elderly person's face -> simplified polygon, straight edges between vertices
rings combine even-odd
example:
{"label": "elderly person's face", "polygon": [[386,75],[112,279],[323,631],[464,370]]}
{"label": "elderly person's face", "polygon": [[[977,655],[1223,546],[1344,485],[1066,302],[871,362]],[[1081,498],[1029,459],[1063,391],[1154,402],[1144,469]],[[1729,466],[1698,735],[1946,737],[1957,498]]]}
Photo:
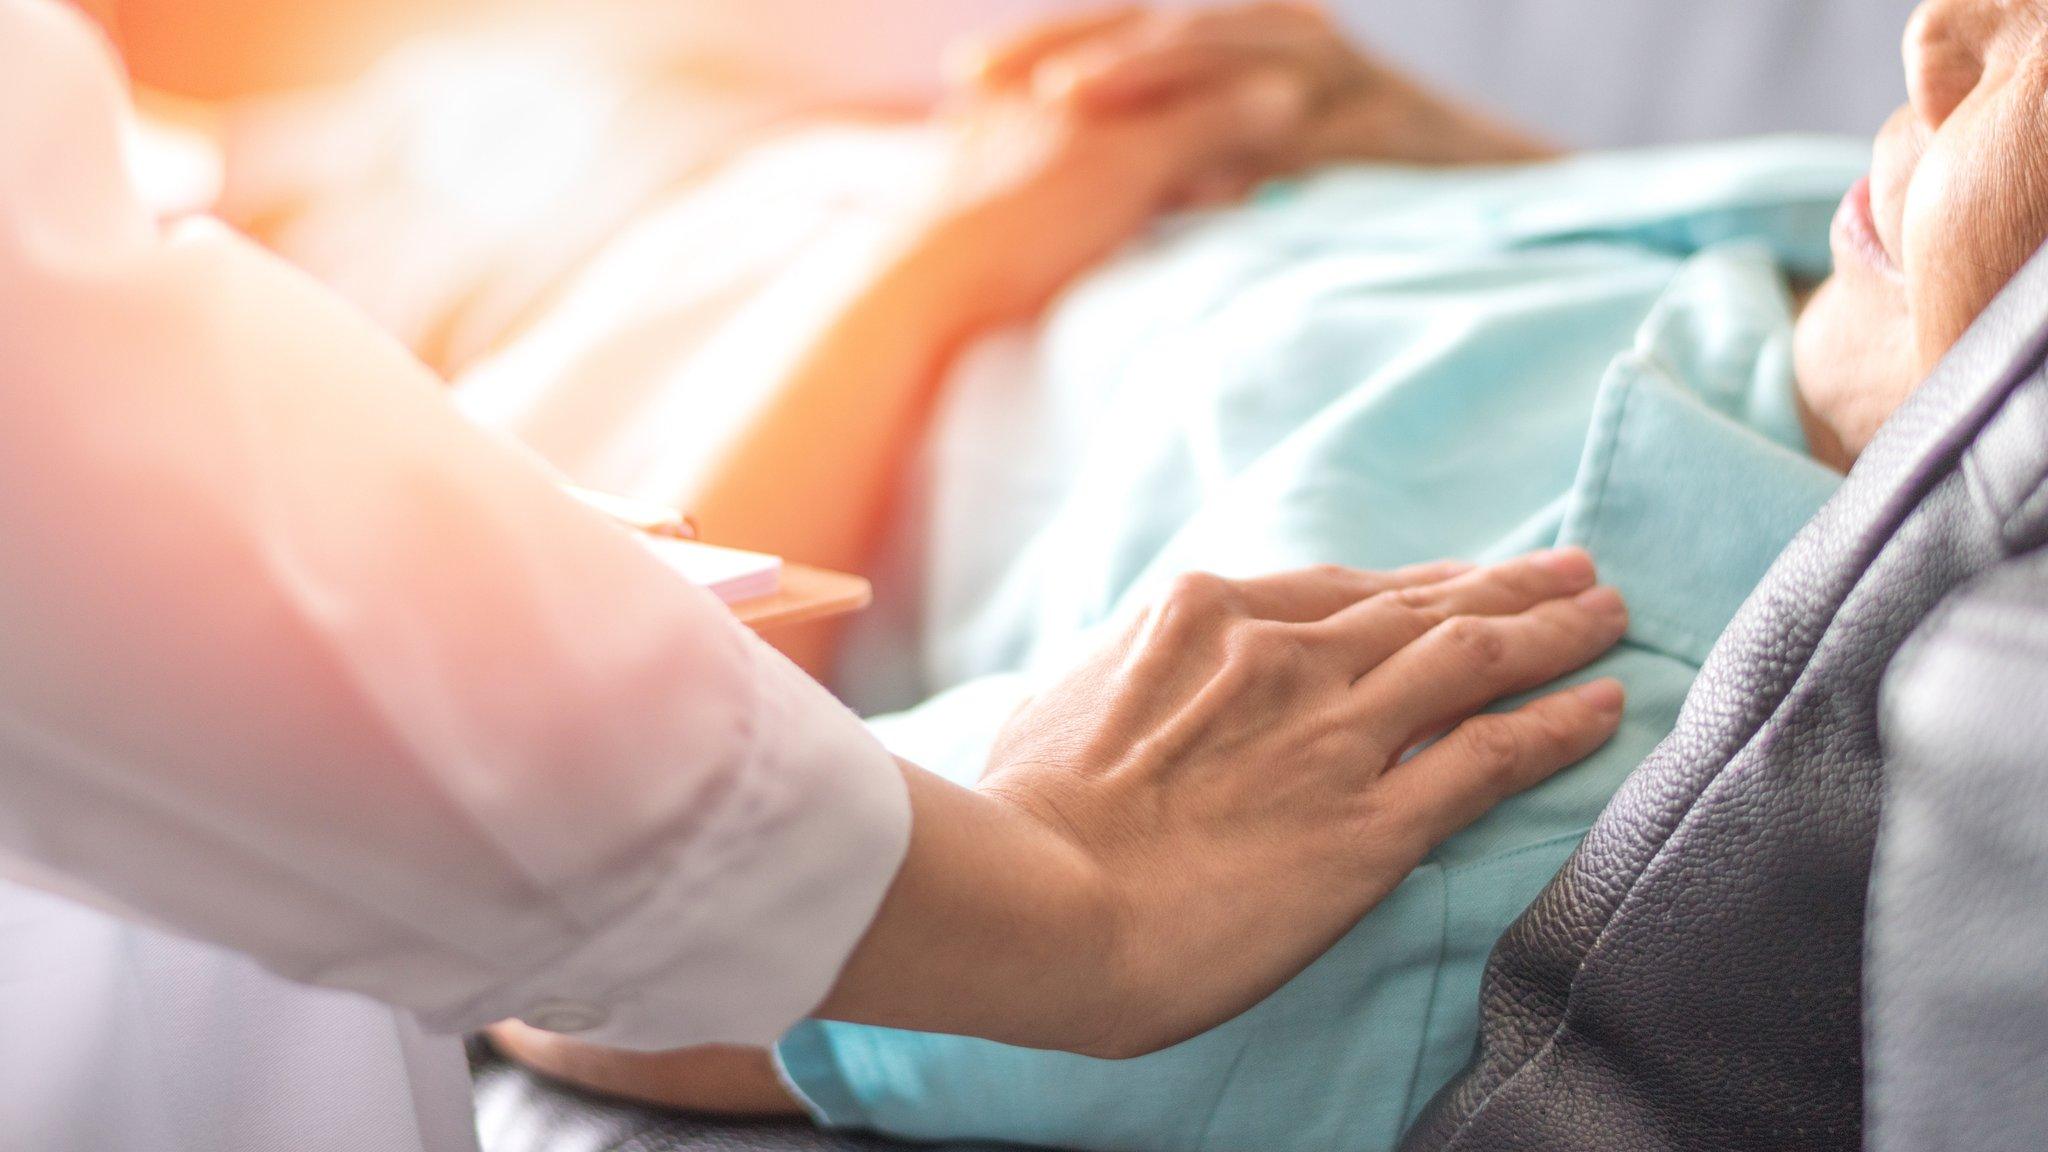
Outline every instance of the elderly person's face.
{"label": "elderly person's face", "polygon": [[1801,320],[1797,346],[1798,373],[1816,454],[1841,467],[1853,461],[1883,423],[2048,236],[2048,0],[1931,0],[1917,12],[1906,34],[1905,57],[1911,103],[1888,122],[1878,138],[1871,179],[1845,201],[1833,236],[1837,271],[1813,298]]}

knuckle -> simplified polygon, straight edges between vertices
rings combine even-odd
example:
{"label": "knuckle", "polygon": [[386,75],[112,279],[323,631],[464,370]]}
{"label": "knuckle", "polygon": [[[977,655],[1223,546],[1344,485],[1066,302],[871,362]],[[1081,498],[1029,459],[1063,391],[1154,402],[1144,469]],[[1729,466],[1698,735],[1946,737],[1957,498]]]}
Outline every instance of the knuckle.
{"label": "knuckle", "polygon": [[1450,619],[1443,591],[1433,587],[1417,586],[1398,589],[1388,594],[1395,606],[1417,618],[1428,628],[1435,628]]}
{"label": "knuckle", "polygon": [[1222,608],[1231,591],[1229,582],[1219,576],[1206,572],[1195,571],[1181,574],[1174,579],[1166,595],[1166,602],[1182,608],[1209,611]]}
{"label": "knuckle", "polygon": [[1163,601],[1170,604],[1190,604],[1198,601],[1211,593],[1213,586],[1210,574],[1202,572],[1185,572],[1174,577],[1164,593]]}
{"label": "knuckle", "polygon": [[1180,576],[1139,616],[1134,625],[1139,646],[1149,649],[1176,652],[1204,648],[1213,643],[1217,634],[1230,620],[1231,588],[1219,578],[1203,573],[1189,573]]}
{"label": "knuckle", "polygon": [[1402,607],[1413,610],[1424,610],[1440,602],[1440,595],[1435,589],[1424,586],[1411,586],[1394,590],[1388,594],[1391,600]]}
{"label": "knuckle", "polygon": [[1534,743],[1546,759],[1555,759],[1567,756],[1578,746],[1581,733],[1579,723],[1558,712],[1544,712],[1536,718],[1534,726]]}
{"label": "knuckle", "polygon": [[1522,728],[1504,716],[1483,716],[1468,722],[1461,730],[1460,750],[1464,757],[1490,781],[1498,782],[1512,777],[1530,754],[1529,743]]}
{"label": "knuckle", "polygon": [[1480,582],[1486,592],[1493,594],[1493,598],[1530,603],[1540,602],[1556,595],[1560,579],[1556,571],[1539,566],[1526,556],[1487,569],[1480,575]]}
{"label": "knuckle", "polygon": [[1354,600],[1363,600],[1382,593],[1385,589],[1385,582],[1375,575],[1342,565],[1325,563],[1313,565],[1303,571],[1316,583],[1339,590]]}
{"label": "knuckle", "polygon": [[1560,707],[1540,705],[1526,709],[1512,719],[1522,731],[1522,743],[1526,755],[1547,760],[1563,755],[1573,746],[1576,729],[1573,715]]}
{"label": "knuckle", "polygon": [[1497,627],[1488,621],[1477,617],[1459,616],[1448,619],[1434,629],[1432,636],[1458,660],[1469,668],[1482,671],[1496,666],[1503,662],[1507,653],[1506,640]]}
{"label": "knuckle", "polygon": [[1364,583],[1364,576],[1355,570],[1341,565],[1329,563],[1320,563],[1311,566],[1306,570],[1310,575],[1318,579],[1332,583],[1349,586]]}

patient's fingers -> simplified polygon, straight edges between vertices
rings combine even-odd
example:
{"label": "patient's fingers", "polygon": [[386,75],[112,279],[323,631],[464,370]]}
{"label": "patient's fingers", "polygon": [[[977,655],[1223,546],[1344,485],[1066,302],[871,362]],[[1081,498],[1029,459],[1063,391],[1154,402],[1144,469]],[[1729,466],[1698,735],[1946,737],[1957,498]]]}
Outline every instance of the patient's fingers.
{"label": "patient's fingers", "polygon": [[1513,615],[1545,602],[1578,594],[1593,586],[1597,578],[1594,562],[1581,548],[1566,548],[1528,555],[1488,568],[1472,570],[1445,580],[1390,590],[1337,611],[1314,630],[1315,637],[1343,659],[1354,676],[1362,676],[1454,617]]}
{"label": "patient's fingers", "polygon": [[1033,85],[1041,94],[1067,99],[1088,110],[1113,111],[1167,99],[1250,70],[1282,68],[1317,94],[1344,79],[1351,58],[1342,39],[1325,22],[1302,13],[1263,9],[1228,10],[1188,19],[1184,24],[1147,34],[1142,30],[1126,30],[1127,35],[1077,41],[1065,55],[1044,58]]}
{"label": "patient's fingers", "polygon": [[1413,758],[1390,769],[1381,781],[1389,807],[1418,817],[1412,854],[1417,859],[1506,799],[1524,791],[1593,753],[1611,738],[1619,726],[1625,706],[1624,690],[1617,680],[1604,679],[1546,696],[1514,711],[1474,717]]}
{"label": "patient's fingers", "polygon": [[1215,171],[1200,175],[1183,190],[1171,207],[1180,210],[1205,210],[1223,208],[1242,203],[1263,182],[1264,174],[1241,165],[1227,165]]}
{"label": "patient's fingers", "polygon": [[956,82],[991,91],[1025,85],[1041,63],[1076,46],[1132,26],[1149,16],[1145,8],[1134,5],[1046,21],[1003,37],[970,40],[950,51],[946,63],[949,76]]}
{"label": "patient's fingers", "polygon": [[1301,87],[1283,74],[1242,75],[1231,83],[1158,108],[1126,115],[1082,120],[1074,139],[1087,141],[1096,179],[1114,186],[1125,199],[1135,189],[1145,205],[1143,214],[1135,226],[1169,203],[1192,180],[1223,165],[1271,165],[1270,155],[1297,136],[1307,107]]}
{"label": "patient's fingers", "polygon": [[1597,587],[1568,599],[1551,599],[1513,616],[1453,616],[1358,680],[1359,705],[1386,732],[1402,734],[1406,748],[1446,730],[1499,699],[1525,692],[1582,668],[1617,643],[1627,628],[1627,611],[1619,594],[1613,588]]}
{"label": "patient's fingers", "polygon": [[1235,582],[1245,613],[1254,618],[1286,623],[1308,623],[1320,621],[1361,602],[1393,590],[1435,585],[1471,572],[1475,565],[1460,561],[1439,561],[1382,573],[1334,566],[1321,566],[1279,573]]}

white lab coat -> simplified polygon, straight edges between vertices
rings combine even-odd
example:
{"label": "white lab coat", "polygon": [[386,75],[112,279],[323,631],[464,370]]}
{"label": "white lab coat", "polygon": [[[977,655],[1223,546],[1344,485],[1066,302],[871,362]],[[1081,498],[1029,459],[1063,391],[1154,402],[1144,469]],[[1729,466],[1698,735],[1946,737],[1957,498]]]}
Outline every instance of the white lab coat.
{"label": "white lab coat", "polygon": [[[121,158],[127,99],[106,46],[82,19],[53,0],[0,0],[0,876],[39,891],[0,894],[0,1123],[41,1149],[460,1148],[468,1139],[455,1032],[509,1016],[631,1047],[768,1041],[819,1001],[877,907],[908,843],[908,803],[896,765],[851,714],[624,534],[563,496],[533,457],[462,422],[427,371],[316,285],[215,224],[164,231],[140,202]],[[349,1128],[381,1117],[374,1139]]]}
{"label": "white lab coat", "polygon": [[457,1039],[425,1033],[408,1014],[355,994],[307,987],[275,976],[245,956],[155,930],[23,886],[0,884],[0,1095],[0,1147],[15,1152],[282,1150],[408,1152],[475,1152],[467,1067]]}

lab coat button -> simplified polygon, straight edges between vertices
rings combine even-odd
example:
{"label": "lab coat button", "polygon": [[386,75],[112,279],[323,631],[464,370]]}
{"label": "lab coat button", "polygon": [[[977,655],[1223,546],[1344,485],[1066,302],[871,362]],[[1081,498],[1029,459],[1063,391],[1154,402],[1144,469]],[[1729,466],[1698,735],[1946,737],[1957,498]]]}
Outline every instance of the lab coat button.
{"label": "lab coat button", "polygon": [[604,1024],[609,1015],[598,1006],[583,1001],[551,1000],[533,1004],[522,1017],[526,1023],[541,1030],[561,1034],[571,1034],[590,1031]]}

